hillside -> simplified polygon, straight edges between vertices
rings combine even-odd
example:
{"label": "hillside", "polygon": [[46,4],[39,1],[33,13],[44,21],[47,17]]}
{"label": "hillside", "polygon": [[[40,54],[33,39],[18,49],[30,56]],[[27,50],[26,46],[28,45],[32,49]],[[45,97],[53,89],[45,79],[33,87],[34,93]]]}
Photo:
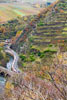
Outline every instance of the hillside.
{"label": "hillside", "polygon": [[[66,17],[67,13],[66,11],[67,7],[66,2],[65,0],[64,2],[60,0],[58,3],[55,3],[48,7],[48,9],[45,9],[47,10],[40,13],[42,14],[38,14],[38,15],[34,17],[32,22],[29,22],[28,26],[27,24],[20,36],[16,37],[13,42],[13,45],[11,47],[17,51],[21,51],[18,53],[25,56],[22,57],[28,58],[26,61],[24,61],[22,65],[27,66],[31,66],[32,63],[31,62],[33,61],[36,66],[35,62],[36,63],[39,62],[40,64],[40,62],[44,65],[51,65],[52,61],[52,59],[53,59],[55,55],[58,51],[59,49],[62,52],[66,52],[67,50],[67,15]],[[28,57],[32,57],[30,58]],[[33,59],[31,60],[29,59]]]}
{"label": "hillside", "polygon": [[[55,44],[56,42],[56,45],[58,41],[62,42],[62,40],[66,42],[66,35],[67,37],[66,31],[67,33],[66,29],[67,25],[66,27],[67,23],[67,19],[66,15],[67,15],[66,11],[67,7],[65,2],[61,1],[59,3],[58,1],[58,5],[57,3],[53,8],[48,7],[48,9],[42,13],[41,14],[41,15],[36,16],[32,19],[34,20],[28,23],[31,23],[25,27],[22,34],[20,36],[16,41],[16,44],[19,43],[21,44],[22,42],[22,39],[20,43],[20,39],[24,38],[23,37],[23,34],[25,34],[25,35],[31,32],[32,33],[31,38],[33,38],[32,44],[35,46],[37,46],[37,49],[43,42],[43,45],[49,45],[50,43]],[[28,29],[26,32],[25,29]],[[39,46],[36,45],[40,44],[39,45]],[[42,49],[43,51],[43,48]]]}
{"label": "hillside", "polygon": [[[0,27],[0,40],[5,41],[5,39],[10,39],[10,43],[6,42],[8,43],[4,46],[8,48],[8,51],[10,51],[10,49],[15,52],[14,61],[12,65],[12,70],[15,74],[14,73],[13,77],[8,77],[8,78],[5,84],[5,92],[0,97],[1,100],[67,100],[67,0],[56,0],[56,1],[45,9],[42,9],[42,11],[36,15],[21,17],[21,18],[19,17],[16,19],[9,21],[5,24],[2,24]],[[19,57],[18,66],[16,65],[17,61],[17,58],[16,53]],[[1,48],[0,55],[4,54],[3,53]],[[17,71],[17,69],[19,66],[20,71]],[[1,45],[2,48],[2,42],[0,45]]]}

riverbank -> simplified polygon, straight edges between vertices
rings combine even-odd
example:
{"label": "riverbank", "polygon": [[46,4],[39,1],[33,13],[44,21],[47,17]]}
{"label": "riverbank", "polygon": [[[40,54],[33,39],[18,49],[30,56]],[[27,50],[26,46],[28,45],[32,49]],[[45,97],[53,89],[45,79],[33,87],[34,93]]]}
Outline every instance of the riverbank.
{"label": "riverbank", "polygon": [[[4,90],[4,87],[5,87],[5,82],[6,82],[6,79],[7,77],[6,78],[2,75],[2,73],[7,72],[6,74],[10,76],[13,76],[14,73],[17,73],[20,70],[18,69],[18,65],[17,65],[18,59],[19,59],[18,55],[12,49],[9,48],[9,49],[5,50],[5,52],[8,54],[11,55],[11,56],[9,56],[10,59],[9,62],[7,62],[7,64],[6,64],[6,68],[4,68],[2,67],[2,70],[0,66],[0,70],[5,71],[1,73],[1,75],[0,75],[0,92],[3,93]],[[12,57],[12,56],[14,56]],[[12,72],[12,71],[14,71]],[[15,72],[13,73],[13,72]]]}
{"label": "riverbank", "polygon": [[0,66],[2,66],[6,67],[6,63],[9,61],[9,57],[4,51],[3,47],[0,47]]}

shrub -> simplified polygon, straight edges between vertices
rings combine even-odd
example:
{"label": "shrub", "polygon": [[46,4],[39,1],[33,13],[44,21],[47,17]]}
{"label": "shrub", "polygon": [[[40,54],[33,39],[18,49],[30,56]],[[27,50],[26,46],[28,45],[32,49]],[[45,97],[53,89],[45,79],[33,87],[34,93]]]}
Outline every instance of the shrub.
{"label": "shrub", "polygon": [[33,37],[30,37],[29,40],[31,42],[33,42]]}
{"label": "shrub", "polygon": [[43,26],[44,24],[44,23],[40,21],[41,22],[36,25],[38,26]]}
{"label": "shrub", "polygon": [[53,45],[54,44],[49,44],[48,47],[52,47]]}
{"label": "shrub", "polygon": [[0,60],[4,59],[3,58],[3,56],[1,52],[0,53]]}
{"label": "shrub", "polygon": [[41,53],[40,58],[42,58],[46,55],[44,53]]}
{"label": "shrub", "polygon": [[35,59],[34,55],[30,55],[30,60],[31,62],[35,61]]}
{"label": "shrub", "polygon": [[58,51],[54,50],[48,49],[43,52],[45,53],[56,53]]}
{"label": "shrub", "polygon": [[38,56],[41,58],[42,58],[46,55],[42,52],[38,52]]}
{"label": "shrub", "polygon": [[38,56],[41,56],[41,52],[38,52]]}
{"label": "shrub", "polygon": [[26,56],[21,54],[20,57],[22,61],[26,61]]}

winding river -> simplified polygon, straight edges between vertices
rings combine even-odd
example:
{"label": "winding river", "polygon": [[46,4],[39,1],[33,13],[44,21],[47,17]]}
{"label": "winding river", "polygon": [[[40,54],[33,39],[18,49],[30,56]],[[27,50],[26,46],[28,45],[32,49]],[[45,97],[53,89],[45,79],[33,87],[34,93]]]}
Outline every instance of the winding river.
{"label": "winding river", "polygon": [[13,61],[13,57],[11,56],[9,56],[10,60],[9,61],[6,65],[6,68],[9,70],[11,70],[11,68]]}
{"label": "winding river", "polygon": [[[12,53],[14,57],[13,59],[13,57],[9,55],[10,60],[9,61],[6,65],[6,69],[10,71],[11,71],[12,65],[14,70],[12,71],[16,70],[17,73],[19,71],[17,63],[19,58],[18,57],[17,53],[13,51],[13,50],[9,48],[8,50],[7,48],[5,52],[10,53],[8,54]],[[3,93],[4,88],[6,80],[3,76],[0,76],[0,94]]]}
{"label": "winding river", "polygon": [[[0,76],[0,95],[2,93],[5,85],[6,79],[4,77]],[[11,70],[11,68],[13,61],[14,60],[12,56],[9,56],[10,60],[9,61],[6,65],[6,68],[9,70]]]}

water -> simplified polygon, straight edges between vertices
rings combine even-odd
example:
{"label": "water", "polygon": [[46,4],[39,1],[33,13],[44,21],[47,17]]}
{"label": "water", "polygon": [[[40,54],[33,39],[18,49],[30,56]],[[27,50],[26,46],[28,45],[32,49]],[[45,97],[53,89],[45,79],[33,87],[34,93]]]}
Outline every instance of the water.
{"label": "water", "polygon": [[7,64],[6,66],[8,70],[11,70],[11,68],[13,61],[13,57],[10,56],[10,58],[9,56],[10,60]]}
{"label": "water", "polygon": [[[4,77],[0,76],[0,94],[2,94],[4,90],[6,79]],[[10,59],[6,66],[7,69],[10,70],[11,70],[11,66],[13,61],[13,57],[9,56]]]}
{"label": "water", "polygon": [[0,76],[0,94],[3,92],[6,80],[4,77]]}

